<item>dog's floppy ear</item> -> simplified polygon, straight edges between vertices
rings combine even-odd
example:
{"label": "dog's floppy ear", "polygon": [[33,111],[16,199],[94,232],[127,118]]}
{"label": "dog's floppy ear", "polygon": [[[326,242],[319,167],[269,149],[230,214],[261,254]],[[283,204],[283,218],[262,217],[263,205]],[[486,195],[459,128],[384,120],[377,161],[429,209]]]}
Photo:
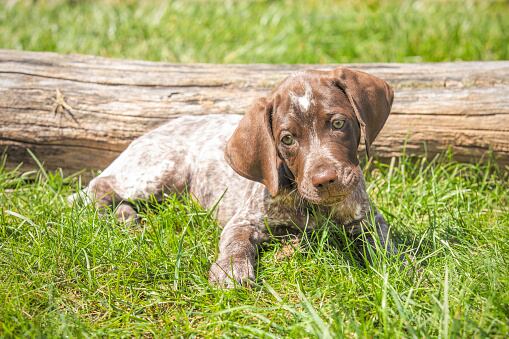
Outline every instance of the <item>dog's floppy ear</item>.
{"label": "dog's floppy ear", "polygon": [[393,100],[393,90],[385,81],[372,75],[366,73],[345,68],[338,68],[332,71],[336,85],[344,91],[353,108],[361,128],[364,138],[367,155],[370,156],[370,147],[384,125],[389,115]]}
{"label": "dog's floppy ear", "polygon": [[280,183],[281,163],[277,155],[276,148],[272,133],[272,104],[265,98],[258,98],[252,105],[240,121],[238,126],[227,143],[225,151],[225,158],[229,165],[240,175],[247,178],[261,183],[265,185],[272,196],[275,196],[278,192]]}

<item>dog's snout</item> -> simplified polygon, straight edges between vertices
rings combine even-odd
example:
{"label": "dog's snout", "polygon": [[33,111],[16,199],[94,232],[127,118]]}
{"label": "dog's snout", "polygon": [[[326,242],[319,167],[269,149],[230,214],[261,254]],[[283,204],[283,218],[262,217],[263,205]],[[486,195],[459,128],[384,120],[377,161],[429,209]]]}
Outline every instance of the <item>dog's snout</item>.
{"label": "dog's snout", "polygon": [[334,183],[337,179],[337,175],[334,169],[330,168],[324,170],[322,170],[312,176],[311,180],[314,187],[317,188],[322,188]]}

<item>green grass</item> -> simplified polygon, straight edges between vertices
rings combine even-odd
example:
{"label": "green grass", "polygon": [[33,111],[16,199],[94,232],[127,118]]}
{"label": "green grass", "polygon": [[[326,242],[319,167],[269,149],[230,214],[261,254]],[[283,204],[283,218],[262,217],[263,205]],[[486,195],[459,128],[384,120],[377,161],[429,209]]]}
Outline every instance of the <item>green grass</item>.
{"label": "green grass", "polygon": [[354,62],[400,62],[466,60],[500,60],[509,58],[509,2],[488,0],[368,1],[338,1],[326,0],[286,1],[90,1],[26,1],[0,0],[0,48],[79,53],[126,58],[180,62],[248,63],[331,63]]}
{"label": "green grass", "polygon": [[[340,228],[329,225],[304,238],[292,253],[287,251],[290,245],[278,242],[267,244],[258,259],[256,288],[227,291],[215,289],[207,283],[207,271],[215,258],[220,230],[208,213],[187,198],[171,198],[142,211],[143,223],[130,227],[116,223],[111,215],[100,217],[92,208],[65,205],[65,197],[79,185],[78,177],[63,178],[58,172],[20,172],[0,167],[0,337],[178,336],[291,337],[508,337],[509,323],[509,172],[490,164],[458,164],[446,156],[431,161],[402,157],[389,164],[375,163],[367,174],[370,194],[390,222],[403,250],[414,252],[419,269],[402,268],[400,260],[377,254],[373,265],[364,266],[352,256],[351,243],[344,238]],[[80,53],[115,57],[177,62],[278,63],[390,62],[509,59],[509,3],[505,1],[232,1],[226,2],[184,1],[24,1],[0,0],[0,48]]]}
{"label": "green grass", "polygon": [[168,335],[215,337],[220,336],[263,337],[284,336],[297,337],[375,336],[388,337],[506,337],[509,330],[509,173],[490,164],[459,164],[445,157],[433,160],[399,158],[388,164],[375,163],[367,174],[370,194],[390,222],[405,251],[414,250],[419,269],[402,268],[398,259],[377,255],[372,266],[364,266],[351,256],[349,242],[344,240],[339,229],[327,226],[304,238],[294,252],[284,257],[285,245],[279,242],[270,243],[261,252],[257,269],[257,288],[226,291],[213,288],[207,283],[207,272],[216,255],[219,228],[206,212],[187,199],[181,200],[174,197],[143,211],[143,223],[130,227],[115,223],[111,214],[102,218],[91,208],[65,206],[65,197],[79,184],[75,177],[64,178],[58,173],[39,171],[25,174],[10,170],[0,169],[0,336],[38,336],[61,337]]}

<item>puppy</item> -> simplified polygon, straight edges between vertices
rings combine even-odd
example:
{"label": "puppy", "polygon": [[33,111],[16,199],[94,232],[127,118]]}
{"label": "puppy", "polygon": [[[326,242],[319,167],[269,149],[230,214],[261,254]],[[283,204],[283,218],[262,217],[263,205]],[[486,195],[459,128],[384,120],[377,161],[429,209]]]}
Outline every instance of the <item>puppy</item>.
{"label": "puppy", "polygon": [[[113,206],[119,219],[129,221],[136,220],[137,214],[130,202],[154,196],[161,200],[165,193],[179,193],[188,192],[207,209],[217,204],[216,217],[223,228],[219,243],[219,254],[209,273],[209,281],[229,288],[239,284],[246,284],[255,279],[254,268],[258,245],[269,240],[269,234],[282,234],[289,231],[311,230],[316,226],[309,214],[317,210],[327,214],[337,224],[343,226],[352,237],[357,237],[369,227],[376,230],[382,245],[390,252],[395,251],[388,238],[388,224],[369,202],[357,152],[362,137],[369,156],[370,146],[382,128],[390,112],[394,93],[386,82],[369,74],[344,68],[329,71],[311,70],[294,74],[286,78],[266,97],[257,99],[245,115],[211,115],[182,117],[169,122],[133,141],[125,151],[81,192],[69,197],[71,202],[78,196],[100,208]],[[367,239],[374,244],[373,238],[366,232]]]}

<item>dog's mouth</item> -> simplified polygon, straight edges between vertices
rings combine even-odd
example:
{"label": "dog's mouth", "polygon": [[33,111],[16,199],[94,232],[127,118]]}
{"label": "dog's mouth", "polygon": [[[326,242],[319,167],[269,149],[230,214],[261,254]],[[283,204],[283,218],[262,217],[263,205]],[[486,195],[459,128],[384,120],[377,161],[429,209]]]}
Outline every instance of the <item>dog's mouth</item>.
{"label": "dog's mouth", "polygon": [[357,186],[359,181],[359,176],[355,175],[350,175],[347,180],[342,181],[338,178],[337,183],[326,187],[316,188],[308,182],[301,182],[298,186],[298,190],[302,198],[312,204],[324,206],[331,206],[342,203],[344,201],[350,196]]}
{"label": "dog's mouth", "polygon": [[349,187],[344,187],[341,189],[334,189],[324,190],[320,191],[315,189],[308,189],[299,187],[299,192],[302,198],[312,204],[327,206],[331,206],[342,202],[348,198],[351,193],[353,189]]}
{"label": "dog's mouth", "polygon": [[301,193],[302,198],[312,204],[324,206],[333,206],[342,202],[350,195],[346,193],[344,193],[324,196],[322,195],[306,195]]}

